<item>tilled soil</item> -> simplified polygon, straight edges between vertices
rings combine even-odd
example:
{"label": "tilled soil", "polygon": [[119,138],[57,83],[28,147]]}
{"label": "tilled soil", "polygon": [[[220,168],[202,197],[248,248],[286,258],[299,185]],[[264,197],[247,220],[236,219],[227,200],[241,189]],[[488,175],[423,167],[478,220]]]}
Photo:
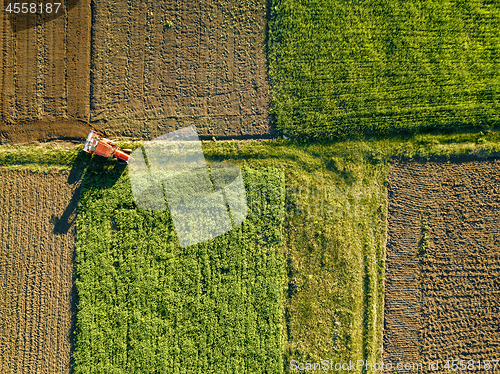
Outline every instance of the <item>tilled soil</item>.
{"label": "tilled soil", "polygon": [[439,362],[439,372],[445,372],[444,366],[448,360],[474,360],[475,371],[479,371],[478,360],[500,360],[500,160],[483,161],[471,160],[459,162],[422,162],[399,160],[392,165],[389,178],[388,195],[388,229],[385,300],[384,361],[418,363]]}
{"label": "tilled soil", "polygon": [[54,140],[62,140],[78,142],[83,142],[86,138],[92,126],[84,121],[76,120],[55,120],[51,121],[34,121],[8,124],[0,122],[0,144],[24,144],[40,142],[48,142]]}
{"label": "tilled soil", "polygon": [[76,233],[74,223],[78,194],[77,183],[68,183],[70,173],[35,173],[28,171],[0,171],[0,254],[0,373],[71,373],[71,355],[73,340],[75,303],[74,282],[74,254]]}
{"label": "tilled soil", "polygon": [[205,0],[201,1],[189,0],[134,2],[126,0],[117,0],[112,3],[98,1],[93,4],[93,29],[91,111],[91,122],[96,122],[116,136],[129,136],[149,139],[173,130],[195,124],[200,135],[235,136],[256,136],[269,135],[272,131],[269,118],[269,108],[270,96],[266,70],[266,13],[267,5],[265,0]]}
{"label": "tilled soil", "polygon": [[[89,121],[111,136],[149,139],[186,126],[195,125],[201,137],[238,138],[261,138],[275,135],[269,114],[270,92],[266,69],[266,20],[267,4],[265,0],[224,1],[219,0],[134,2],[123,0],[111,2],[83,0],[69,0],[61,5],[60,15],[37,16],[0,12],[0,143],[20,143],[72,138],[79,120]],[[57,132],[50,130],[65,120],[68,126],[59,127]]]}
{"label": "tilled soil", "polygon": [[[8,124],[19,124],[19,134],[22,139],[24,129],[23,124],[29,122],[40,129],[50,125],[52,121],[71,118],[88,121],[90,114],[90,37],[91,17],[90,0],[71,0],[63,2],[58,12],[59,16],[43,16],[32,14],[12,15],[3,11],[0,14],[0,126]],[[15,126],[11,131],[12,137],[16,139]],[[68,126],[68,132],[73,131]]]}

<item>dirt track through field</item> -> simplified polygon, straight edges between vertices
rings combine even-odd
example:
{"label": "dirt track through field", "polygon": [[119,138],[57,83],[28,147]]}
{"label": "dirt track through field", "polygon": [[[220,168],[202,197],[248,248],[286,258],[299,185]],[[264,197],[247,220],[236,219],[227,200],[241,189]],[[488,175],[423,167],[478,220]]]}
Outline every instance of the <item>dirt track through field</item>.
{"label": "dirt track through field", "polygon": [[118,0],[113,3],[96,1],[93,5],[93,28],[91,114],[91,122],[100,122],[103,127],[117,135],[151,138],[176,129],[195,124],[200,135],[236,136],[243,135],[251,136],[270,135],[269,107],[270,97],[266,69],[265,41],[267,4],[265,0],[224,1],[220,0],[132,2],[125,0]]}
{"label": "dirt track through field", "polygon": [[28,171],[10,171],[0,170],[0,177],[0,260],[0,373],[70,373],[72,342],[72,335],[74,327],[74,252],[76,232],[73,220],[76,213],[77,196],[75,190],[77,183],[68,183],[69,173],[35,173]]}
{"label": "dirt track through field", "polygon": [[18,144],[42,142],[46,142],[54,140],[63,140],[83,142],[87,136],[92,126],[83,121],[75,120],[54,120],[49,122],[41,121],[27,122],[23,123],[3,124],[0,121],[0,144]]}
{"label": "dirt track through field", "polygon": [[384,350],[384,361],[426,362],[439,360],[441,373],[446,360],[471,359],[477,361],[500,359],[500,160],[480,161],[468,161],[450,163],[397,161],[392,165],[388,190],[388,232],[386,274]]}

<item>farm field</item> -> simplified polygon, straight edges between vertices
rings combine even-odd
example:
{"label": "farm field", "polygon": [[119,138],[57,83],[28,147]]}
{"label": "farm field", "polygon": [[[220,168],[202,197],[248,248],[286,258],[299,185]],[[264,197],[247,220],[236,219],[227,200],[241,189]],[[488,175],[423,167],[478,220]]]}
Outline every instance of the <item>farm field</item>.
{"label": "farm field", "polygon": [[7,145],[21,145],[36,144],[54,141],[84,141],[88,134],[91,127],[86,121],[78,120],[70,120],[58,119],[49,121],[40,120],[22,123],[0,123],[0,144]]}
{"label": "farm field", "polygon": [[282,307],[284,276],[281,225],[283,214],[283,175],[273,170],[263,171],[243,170],[250,203],[249,217],[238,227],[214,239],[180,249],[169,211],[146,211],[135,207],[127,174],[113,168],[107,172],[88,170],[79,207],[77,255],[77,277],[78,301],[75,373],[111,372],[116,373],[144,372],[215,373],[281,373],[283,368]]}
{"label": "farm field", "polygon": [[39,173],[26,170],[0,170],[0,254],[0,373],[71,373],[71,355],[74,344],[73,333],[75,326],[74,254],[76,235],[74,220],[76,216],[77,190],[78,183],[69,180],[70,172]]}
{"label": "farm field", "polygon": [[195,124],[200,135],[256,137],[272,135],[269,114],[270,95],[266,69],[266,0],[169,1],[137,2],[119,0],[111,3],[102,1],[93,3],[93,19],[91,93],[91,120],[115,135],[149,139],[173,130]]}
{"label": "farm field", "polygon": [[143,3],[72,0],[62,7],[63,15],[44,23],[22,15],[11,17],[2,11],[0,25],[1,78],[0,109],[1,132],[13,139],[34,124],[40,131],[56,120],[87,120],[113,136],[150,139],[166,132],[195,124],[202,137],[255,138],[276,136],[278,132],[310,138],[361,133],[411,131],[423,128],[494,127],[500,123],[498,78],[500,37],[500,10],[493,2],[455,1],[437,4],[430,0],[389,4],[372,1],[353,7],[349,3],[324,0],[293,1],[219,0],[208,2],[159,1]]}
{"label": "farm field", "polygon": [[36,18],[22,14],[11,15],[3,10],[0,14],[0,54],[1,58],[0,89],[0,122],[1,132],[19,134],[22,139],[24,131],[30,128],[30,123],[34,122],[37,129],[42,130],[54,120],[69,119],[88,120],[90,115],[90,78],[89,74],[91,45],[90,36],[91,21],[90,0],[71,0],[61,5],[59,17],[43,22],[41,17]]}
{"label": "farm field", "polygon": [[[381,279],[377,265],[365,267],[382,248],[383,228],[376,226],[383,207],[383,175],[384,163],[377,163],[373,173],[370,166],[361,169],[353,160],[344,160],[345,144],[308,146],[286,142],[207,142],[203,144],[205,154],[210,162],[226,161],[245,168],[285,170],[286,189],[280,188],[280,194],[286,192],[285,221],[282,226],[286,260],[286,272],[279,282],[284,304],[275,304],[282,328],[272,336],[267,335],[260,340],[281,344],[281,353],[265,354],[257,348],[254,353],[266,360],[282,360],[276,371],[289,369],[285,362],[290,359],[305,359],[323,352],[340,361],[353,357],[375,357],[379,352],[370,348],[381,344],[380,322],[376,317],[381,315]],[[92,249],[111,240],[116,253],[129,253],[118,249],[131,247],[129,241],[141,233],[151,239],[144,251],[153,250],[160,255],[169,249],[161,245],[153,224],[163,220],[155,214],[145,215],[120,202],[111,217],[107,212],[113,205],[106,198],[128,189],[126,176],[113,175],[113,163],[89,163],[90,158],[76,150],[60,150],[47,146],[32,147],[2,147],[0,154],[0,164],[18,168],[81,168],[82,162],[88,165],[84,203],[87,208],[80,207],[80,217],[88,211],[90,216],[99,217],[101,213],[94,211],[104,206],[105,217],[78,227],[82,242],[90,243],[92,239],[83,239],[82,235],[96,234]],[[188,269],[177,274],[189,264],[195,264],[199,253],[193,250],[184,256],[169,258],[175,278],[163,280],[173,285],[180,280],[188,282],[193,274]],[[107,350],[96,353],[89,341],[84,339],[75,355],[83,372],[88,369],[91,355],[107,358],[110,354],[118,360],[126,360],[124,355],[118,356]],[[87,273],[88,267],[77,265],[88,277],[77,287],[93,287],[96,279],[108,279],[116,274],[114,270],[119,263],[113,262],[93,276]],[[139,344],[133,352],[124,347],[111,345],[115,349],[130,352],[130,357],[141,357],[130,364],[161,361],[157,353],[144,351]],[[88,318],[103,310],[104,304],[91,302],[78,307],[90,314],[77,317],[87,331],[94,331],[96,325],[88,326]],[[305,186],[338,186],[322,197],[312,190],[298,189]],[[379,187],[364,193],[362,180],[366,178],[377,182]],[[145,327],[159,321],[146,314],[143,322],[139,316],[134,321]],[[203,326],[196,316],[187,314],[188,322],[181,326]],[[137,262],[137,258],[127,257],[141,276],[146,264]],[[366,212],[355,213],[349,204],[356,201],[366,206]],[[351,144],[354,159],[362,159],[361,144]],[[145,330],[136,340],[149,339],[160,330]],[[314,302],[314,297],[325,290],[325,285],[330,285],[321,303]],[[370,229],[353,234],[358,221]],[[246,249],[250,232],[237,240]],[[296,277],[300,292],[293,291],[290,281]],[[193,335],[177,326],[178,337]],[[225,326],[213,323],[213,332],[224,331]],[[324,212],[314,215],[320,203],[325,205]],[[118,365],[118,361],[111,362],[103,358],[101,364]],[[137,290],[133,299],[140,303],[141,294]],[[239,287],[245,286],[238,277],[233,284]],[[370,296],[365,298],[363,284],[367,285]],[[332,211],[328,205],[340,205],[341,209]],[[109,331],[118,331],[112,319]],[[179,314],[182,310],[182,303],[173,312]],[[103,282],[102,286],[113,287],[113,283]],[[112,232],[105,224],[111,219]],[[105,225],[104,230],[88,229]],[[109,264],[107,255],[100,264]],[[364,327],[363,320],[365,312],[368,323]],[[359,218],[355,220],[342,219],[348,216]],[[171,254],[181,254],[175,247]],[[114,294],[96,293],[101,297]],[[266,224],[268,234],[273,226]],[[98,336],[93,339],[104,339],[106,335]],[[117,342],[123,341],[117,332]],[[224,290],[225,284],[220,284],[219,289]],[[350,183],[355,183],[354,189],[350,189]],[[127,227],[117,231],[121,224]],[[130,217],[135,219],[127,226]],[[367,305],[373,313],[366,312]],[[171,350],[165,357],[172,357]],[[267,285],[273,280],[266,278]],[[216,273],[217,265],[211,269]],[[273,310],[269,304],[265,308]],[[234,341],[236,345],[245,343]]]}
{"label": "farm field", "polygon": [[385,188],[384,183],[386,164],[382,158],[377,161],[371,157],[383,149],[391,149],[389,144],[354,142],[321,144],[307,144],[280,140],[265,142],[208,142],[204,144],[205,155],[212,161],[224,160],[237,165],[251,165],[256,168],[273,167],[284,171],[286,184],[285,217],[283,224],[286,270],[286,287],[283,311],[286,328],[284,338],[284,373],[296,373],[290,365],[291,359],[300,362],[315,362],[327,358],[334,362],[364,359],[375,361],[381,356],[382,341],[383,289],[383,246],[386,228],[379,222],[385,222]]}
{"label": "farm field", "polygon": [[[314,0],[108,1],[69,0],[62,5],[60,16],[32,17],[0,13],[0,201],[0,373],[153,373],[296,373],[291,363],[367,361],[418,362],[453,359],[500,360],[500,244],[498,240],[500,197],[500,114],[500,8],[496,1],[370,1]],[[126,166],[86,154],[68,141],[82,140],[94,126],[127,148],[140,147],[140,142],[194,124],[201,138],[217,140],[203,143],[204,154],[209,162],[228,162],[242,168],[251,208],[270,214],[252,214],[240,227],[212,240],[180,249],[169,212],[139,210],[133,201]]]}
{"label": "farm field", "polygon": [[440,361],[440,372],[449,372],[443,369],[446,360],[475,360],[478,372],[477,361],[493,360],[500,356],[499,322],[500,304],[499,284],[500,274],[500,243],[498,239],[498,232],[500,225],[500,163],[498,159],[481,161],[470,157],[463,157],[452,163],[400,160],[391,165],[388,189],[388,227],[385,300],[384,361],[421,362]]}
{"label": "farm field", "polygon": [[382,133],[430,128],[488,127],[500,125],[499,107],[500,87],[498,77],[500,62],[500,9],[497,2],[459,1],[436,2],[429,0],[390,2],[366,1],[354,5],[348,1],[316,0],[272,0],[270,6],[269,39],[269,76],[273,97],[271,113],[276,117],[277,129],[288,135],[307,138],[340,136],[359,133]]}
{"label": "farm field", "polygon": [[[238,372],[254,372],[262,369],[252,357],[271,363],[277,372],[292,373],[289,361],[316,362],[326,357],[334,362],[363,359],[378,363],[383,359],[383,329],[389,308],[384,313],[384,250],[387,210],[386,186],[391,159],[395,155],[419,161],[437,156],[452,163],[466,156],[487,163],[489,158],[500,156],[500,133],[491,131],[486,133],[420,134],[409,138],[387,137],[378,139],[307,143],[287,140],[255,141],[203,142],[203,150],[209,162],[229,162],[255,174],[246,176],[246,180],[275,181],[266,187],[269,199],[283,197],[284,221],[261,223],[249,221],[247,228],[255,224],[256,230],[229,233],[218,239],[181,251],[175,244],[175,236],[167,213],[139,211],[132,204],[126,170],[110,161],[92,157],[79,151],[81,147],[67,149],[52,145],[13,147],[0,146],[0,165],[13,169],[32,169],[43,175],[50,169],[68,170],[64,181],[84,180],[83,197],[80,201],[77,231],[79,253],[89,254],[77,264],[79,280],[75,286],[85,294],[78,305],[76,350],[72,354],[77,363],[75,372],[89,372],[94,365],[107,372],[126,367],[147,373],[149,365],[177,365],[178,371],[196,372],[194,368],[223,368],[214,363],[217,358]],[[280,237],[279,244],[268,245],[269,236],[255,245],[248,245],[259,232],[273,233],[273,237]],[[227,296],[227,300],[219,305],[245,305],[232,315],[209,302]],[[235,360],[225,360],[225,351],[214,351],[203,360],[199,352],[210,352],[209,341],[228,349]],[[252,337],[267,349],[259,348],[243,338],[252,326],[272,326],[254,330]],[[281,256],[281,262],[259,262],[256,253]],[[277,293],[252,288],[252,276],[261,280],[261,286]],[[269,301],[260,305],[259,313],[247,313],[256,300]],[[17,346],[8,357],[25,356],[22,348]],[[63,203],[55,217],[68,217]],[[230,254],[248,261],[225,262]],[[28,181],[32,171],[15,171]],[[49,220],[49,231],[54,231],[59,220]],[[404,349],[404,339],[398,338],[393,346]],[[75,265],[71,262],[58,271],[62,274]],[[36,273],[43,271],[43,264],[29,268]],[[255,356],[246,355],[241,347],[249,347]],[[51,361],[51,354],[41,352],[39,356]],[[283,274],[261,278],[255,274]],[[431,336],[427,342],[439,342],[439,337]],[[9,366],[4,372],[16,372],[15,366]],[[384,334],[394,337],[385,324]],[[210,283],[203,283],[209,274],[213,275]],[[261,323],[261,316],[274,317]],[[245,371],[243,363],[255,366]],[[280,170],[278,180],[270,177]],[[247,184],[251,191],[263,191]],[[47,195],[47,205],[55,199]],[[246,316],[235,320],[239,312]],[[173,292],[161,293],[166,287]],[[22,214],[28,223],[30,216]],[[130,302],[124,302],[125,292]],[[237,264],[245,264],[247,271]],[[160,297],[162,302],[152,303]],[[245,304],[241,300],[254,300]]]}

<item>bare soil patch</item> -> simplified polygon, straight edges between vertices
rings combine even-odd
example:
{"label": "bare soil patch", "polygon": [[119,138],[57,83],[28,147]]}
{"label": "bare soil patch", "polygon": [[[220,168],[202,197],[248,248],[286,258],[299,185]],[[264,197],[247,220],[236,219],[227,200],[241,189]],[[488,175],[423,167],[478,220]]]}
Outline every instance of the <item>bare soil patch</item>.
{"label": "bare soil patch", "polygon": [[54,140],[76,141],[80,142],[84,140],[92,126],[84,121],[74,120],[56,120],[52,121],[34,121],[8,124],[4,123],[0,123],[0,144],[17,144],[41,142],[48,142]]}
{"label": "bare soil patch", "polygon": [[0,251],[0,373],[70,373],[73,341],[75,303],[74,280],[74,255],[76,234],[74,222],[78,194],[77,183],[68,183],[70,173],[35,173],[28,171],[0,171]]}
{"label": "bare soil patch", "polygon": [[190,125],[196,125],[200,135],[235,136],[269,135],[272,131],[269,118],[270,93],[266,70],[266,0],[204,0],[136,2],[118,0],[112,3],[99,1],[92,4],[94,24],[92,29],[91,122],[98,122],[104,128],[117,136],[139,137],[148,139],[170,131]]}
{"label": "bare soil patch", "polygon": [[[36,132],[43,133],[46,127],[49,132],[51,127],[58,126],[62,120],[77,119],[88,121],[90,114],[90,33],[91,21],[90,0],[71,0],[62,4],[59,10],[60,16],[50,20],[40,16],[19,14],[14,16],[2,11],[0,17],[0,125],[2,133],[5,127],[14,124],[19,126],[10,126],[8,138],[17,139],[17,134],[23,140],[27,129],[26,124],[33,124]],[[60,138],[67,138],[67,132],[72,134],[73,130],[68,124],[67,131],[62,133]]]}
{"label": "bare soil patch", "polygon": [[426,362],[439,360],[441,373],[446,360],[471,359],[477,361],[499,359],[500,355],[500,160],[481,161],[469,160],[458,162],[422,162],[399,160],[392,165],[389,178],[388,195],[388,230],[385,297],[384,360],[394,362]]}

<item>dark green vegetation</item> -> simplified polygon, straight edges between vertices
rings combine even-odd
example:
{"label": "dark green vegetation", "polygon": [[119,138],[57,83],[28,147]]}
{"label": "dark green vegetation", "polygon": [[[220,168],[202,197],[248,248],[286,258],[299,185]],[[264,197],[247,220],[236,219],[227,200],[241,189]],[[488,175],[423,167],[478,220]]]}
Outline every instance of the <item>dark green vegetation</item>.
{"label": "dark green vegetation", "polygon": [[[77,224],[77,287],[79,297],[77,319],[77,345],[75,353],[75,373],[280,373],[283,369],[282,311],[284,268],[281,226],[284,206],[284,175],[272,170],[243,169],[252,210],[243,224],[227,233],[203,243],[180,249],[169,212],[135,209],[127,173],[115,168],[105,171],[94,165],[86,171]],[[95,159],[98,164],[105,165],[111,163]]]}
{"label": "dark green vegetation", "polygon": [[269,71],[273,92],[273,109],[279,129],[288,135],[302,137],[325,137],[364,132],[383,132],[436,127],[450,128],[494,126],[500,124],[500,27],[500,5],[495,1],[467,0],[463,1],[407,0],[402,1],[370,0],[358,2],[323,0],[271,0],[269,42]]}

